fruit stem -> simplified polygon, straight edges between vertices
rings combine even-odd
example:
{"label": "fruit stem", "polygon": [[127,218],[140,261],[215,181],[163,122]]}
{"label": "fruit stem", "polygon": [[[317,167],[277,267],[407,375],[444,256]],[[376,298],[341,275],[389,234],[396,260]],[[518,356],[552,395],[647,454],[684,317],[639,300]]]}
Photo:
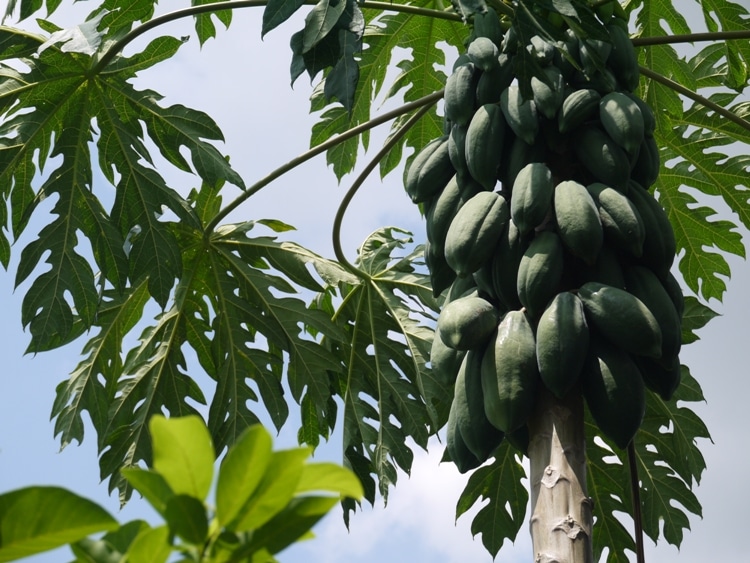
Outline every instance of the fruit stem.
{"label": "fruit stem", "polygon": [[208,237],[223,219],[261,189],[284,174],[310,159],[341,143],[366,131],[420,107],[433,104],[443,97],[442,90],[405,104],[393,110],[347,130],[317,145],[276,169],[247,189],[225,207],[218,212],[205,228],[204,236]]}
{"label": "fruit stem", "polygon": [[367,280],[369,276],[357,268],[348,261],[341,246],[341,227],[344,215],[353,197],[370,174],[393,147],[432,107],[440,97],[436,97],[426,103],[399,128],[391,134],[382,147],[371,160],[355,180],[341,201],[334,220],[332,232],[332,240],[335,255],[340,264],[354,274]]}
{"label": "fruit stem", "polygon": [[750,132],[750,122],[746,120],[729,110],[717,104],[695,92],[668,78],[645,67],[639,67],[641,74],[674,90],[713,111]]}

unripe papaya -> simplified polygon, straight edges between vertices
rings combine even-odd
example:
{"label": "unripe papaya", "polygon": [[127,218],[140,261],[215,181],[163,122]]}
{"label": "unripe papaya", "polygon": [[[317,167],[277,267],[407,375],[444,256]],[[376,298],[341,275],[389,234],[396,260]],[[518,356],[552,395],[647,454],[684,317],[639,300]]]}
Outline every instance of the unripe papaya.
{"label": "unripe papaya", "polygon": [[452,124],[448,139],[448,152],[450,161],[457,173],[468,173],[468,167],[466,163],[465,146],[466,136],[468,125],[462,125]]}
{"label": "unripe papaya", "polygon": [[612,188],[600,183],[594,183],[587,186],[587,189],[592,196],[598,208],[605,240],[618,249],[626,251],[636,257],[641,257],[645,232],[643,222],[635,205],[623,194]]}
{"label": "unripe papaya", "polygon": [[405,188],[413,203],[420,203],[425,202],[436,195],[444,188],[455,173],[448,154],[448,137],[444,136],[427,144],[414,158],[410,164],[405,178]]}
{"label": "unripe papaya", "polygon": [[501,161],[506,128],[506,123],[501,110],[497,104],[485,104],[478,109],[472,118],[467,130],[465,143],[466,163],[471,176],[477,180],[485,189],[492,190],[497,182],[498,171]]}
{"label": "unripe papaya", "polygon": [[446,118],[454,124],[467,125],[471,119],[476,108],[476,102],[475,98],[476,88],[480,73],[473,63],[470,62],[457,67],[447,79],[444,94],[444,110]]}
{"label": "unripe papaya", "polygon": [[514,222],[510,220],[496,247],[492,262],[492,277],[494,292],[505,309],[514,309],[522,307],[518,297],[517,284],[519,265],[528,246],[528,237],[524,237],[519,231]]}
{"label": "unripe papaya", "polygon": [[538,232],[530,243],[520,262],[517,280],[517,293],[519,299],[532,318],[538,318],[549,302],[557,294],[564,267],[563,247],[559,237],[556,233],[549,231]]}
{"label": "unripe papaya", "polygon": [[[609,58],[608,63],[610,67],[615,74],[619,82],[625,90],[632,92],[638,88],[640,74],[638,62],[633,44],[626,30],[618,25],[607,25],[607,30],[609,33],[612,44],[612,49]],[[616,2],[610,2],[611,6]]]}
{"label": "unripe papaya", "polygon": [[445,256],[448,263],[459,276],[469,276],[481,266],[485,261],[489,259],[509,219],[510,214],[507,203],[503,197],[494,192],[480,192],[464,203],[457,213],[450,225],[446,236],[445,247]]}
{"label": "unripe papaya", "polygon": [[428,268],[430,276],[430,281],[434,297],[438,297],[441,293],[451,285],[456,278],[456,273],[448,264],[445,258],[443,250],[428,241],[424,244],[424,252],[425,262]]}
{"label": "unripe papaya", "polygon": [[588,282],[580,287],[578,295],[583,303],[588,324],[595,328],[608,340],[628,353],[655,358],[662,356],[661,328],[651,312],[641,300],[626,291],[596,282]]}
{"label": "unripe papaya", "polygon": [[544,222],[552,207],[553,194],[555,189],[550,169],[543,163],[530,163],[520,170],[513,185],[510,207],[510,213],[511,217],[521,233],[526,235]]}
{"label": "unripe papaya", "polygon": [[679,354],[682,340],[681,335],[681,321],[669,295],[659,278],[649,269],[642,266],[634,266],[625,270],[626,290],[640,299],[652,313],[659,325],[662,336],[661,355],[658,359],[659,363],[666,367],[671,366],[675,358]]}
{"label": "unripe papaya", "polygon": [[637,209],[642,219],[645,233],[644,238],[643,251],[640,260],[643,264],[650,268],[662,279],[666,279],[675,257],[676,251],[676,243],[673,230],[667,214],[658,201],[649,192],[634,184],[629,191],[629,197]]}
{"label": "unripe papaya", "polygon": [[536,332],[536,353],[539,372],[542,382],[556,397],[562,398],[575,386],[582,371],[589,344],[589,333],[581,300],[571,292],[562,292],[557,294],[540,318]]}
{"label": "unripe papaya", "polygon": [[477,83],[476,98],[476,103],[479,106],[489,103],[498,103],[502,93],[512,82],[515,77],[512,60],[507,54],[501,54],[497,59],[497,65],[492,69],[482,73]]}
{"label": "unripe papaya", "polygon": [[579,183],[571,180],[562,182],[555,187],[553,201],[559,236],[566,248],[575,256],[579,257],[589,264],[593,264],[596,260],[603,243],[603,230],[597,207],[593,199],[585,187]]}
{"label": "unripe papaya", "polygon": [[621,349],[602,339],[592,339],[581,379],[582,383],[582,392],[592,416],[605,437],[614,442],[617,447],[625,449],[636,434],[645,414],[645,388],[640,372],[631,358]]}
{"label": "unripe papaya", "polygon": [[604,96],[600,101],[599,110],[600,120],[604,129],[613,140],[630,154],[636,154],[644,140],[644,120],[639,105],[624,93],[618,92],[613,92]]}
{"label": "unripe papaya", "polygon": [[610,246],[604,244],[595,263],[591,265],[583,265],[578,271],[581,282],[579,285],[590,281],[599,283],[625,290],[625,282],[624,273],[618,255]]}
{"label": "unripe papaya", "polygon": [[626,193],[630,172],[630,163],[626,153],[608,134],[596,127],[583,127],[577,137],[574,147],[575,153],[580,162],[592,175],[595,180]]}
{"label": "unripe papaya", "polygon": [[547,156],[546,148],[543,143],[535,143],[531,146],[522,139],[512,134],[511,139],[507,139],[505,152],[502,164],[499,171],[499,178],[503,185],[503,193],[511,194],[514,183],[520,170],[530,163],[544,163]]}
{"label": "unripe papaya", "polygon": [[437,325],[440,337],[445,345],[456,350],[467,350],[478,347],[486,343],[497,326],[499,315],[497,308],[488,301],[480,297],[467,296],[455,299],[443,307],[438,318]]}
{"label": "unripe papaya", "polygon": [[477,37],[468,44],[467,53],[472,63],[479,69],[484,72],[488,72],[494,69],[498,66],[498,57],[500,53],[498,48],[491,39],[484,37]]}
{"label": "unripe papaya", "polygon": [[553,66],[544,69],[545,80],[533,76],[530,82],[533,93],[533,99],[538,111],[547,118],[551,120],[555,118],[563,102],[564,90],[565,81],[560,70]]}
{"label": "unripe papaya", "polygon": [[678,356],[674,357],[671,364],[667,366],[662,365],[658,362],[649,358],[634,356],[632,358],[638,367],[646,387],[656,393],[665,401],[670,401],[681,381],[681,364]]}
{"label": "unripe papaya", "polygon": [[507,433],[513,432],[524,425],[534,409],[539,378],[537,368],[534,332],[524,312],[520,311],[510,311],[505,316],[490,340],[482,360],[481,375],[485,412],[492,425]]}
{"label": "unripe papaya", "polygon": [[678,314],[678,317],[682,320],[684,312],[685,300],[682,288],[674,275],[670,272],[664,280],[664,286]]}
{"label": "unripe papaya", "polygon": [[487,12],[475,14],[473,18],[474,34],[477,37],[485,37],[490,39],[499,48],[501,47],[505,33],[502,28],[496,11],[491,7],[487,6]]}
{"label": "unripe papaya", "polygon": [[455,408],[456,424],[465,444],[479,461],[484,462],[492,452],[503,440],[504,434],[490,423],[485,413],[481,369],[484,350],[470,350],[465,356],[458,373],[454,388],[453,408]]}
{"label": "unripe papaya", "polygon": [[558,117],[558,128],[561,133],[572,131],[576,129],[585,122],[596,116],[598,111],[601,95],[594,89],[578,89],[571,92],[563,101]]}
{"label": "unripe papaya", "polygon": [[450,460],[455,464],[460,473],[465,473],[480,466],[482,463],[469,449],[464,441],[457,424],[455,403],[451,403],[446,429],[446,449],[444,453],[443,460]]}
{"label": "unripe papaya", "polygon": [[444,386],[454,385],[460,367],[466,352],[456,350],[446,346],[436,329],[433,339],[430,354],[430,360],[431,370],[437,380]]}
{"label": "unripe papaya", "polygon": [[539,129],[539,124],[536,107],[533,100],[524,100],[519,89],[516,85],[512,85],[502,92],[500,100],[500,106],[508,124],[515,134],[517,136],[523,139],[529,145],[533,144]]}
{"label": "unripe papaya", "polygon": [[631,179],[647,189],[656,182],[661,166],[659,149],[653,137],[645,137],[640,146],[637,158],[635,160],[631,170]]}
{"label": "unripe papaya", "polygon": [[445,245],[445,241],[450,224],[460,208],[463,204],[463,201],[456,177],[454,176],[429,207],[425,216],[427,238],[436,249],[443,250]]}

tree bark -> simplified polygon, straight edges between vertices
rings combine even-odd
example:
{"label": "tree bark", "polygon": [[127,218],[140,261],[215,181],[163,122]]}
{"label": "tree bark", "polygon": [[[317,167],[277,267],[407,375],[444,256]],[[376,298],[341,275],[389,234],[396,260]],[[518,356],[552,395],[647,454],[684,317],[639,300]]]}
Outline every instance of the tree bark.
{"label": "tree bark", "polygon": [[579,393],[572,392],[569,398],[558,400],[544,388],[540,394],[536,412],[529,424],[530,440],[528,453],[530,460],[531,488],[531,514],[530,525],[535,563],[593,563],[592,536],[592,503],[587,493],[585,440],[583,420],[583,400]]}

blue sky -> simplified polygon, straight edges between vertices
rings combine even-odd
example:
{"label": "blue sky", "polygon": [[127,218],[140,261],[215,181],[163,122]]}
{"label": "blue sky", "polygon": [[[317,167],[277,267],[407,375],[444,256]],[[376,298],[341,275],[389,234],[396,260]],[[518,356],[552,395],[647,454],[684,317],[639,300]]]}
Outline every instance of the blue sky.
{"label": "blue sky", "polygon": [[[233,26],[200,50],[194,35],[174,59],[143,75],[141,84],[166,95],[165,104],[180,103],[209,112],[223,129],[227,141],[224,148],[246,181],[259,177],[307,149],[313,118],[308,115],[310,86],[304,75],[290,90],[288,37],[301,26],[299,17],[260,40],[260,9],[235,12]],[[704,508],[704,520],[693,518],[681,552],[663,543],[656,547],[647,542],[649,559],[660,563],[703,561],[740,561],[744,534],[744,513],[750,494],[744,487],[744,467],[749,457],[746,451],[747,399],[750,395],[746,342],[747,312],[750,308],[750,269],[744,261],[732,260],[733,275],[724,304],[712,304],[722,315],[701,332],[701,340],[685,349],[681,357],[702,385],[709,403],[696,408],[708,425],[715,443],[701,443],[709,467],[697,492]],[[13,269],[0,276],[0,294],[4,296],[6,314],[0,322],[0,349],[7,365],[0,378],[0,492],[32,484],[58,484],[97,501],[124,521],[138,517],[156,521],[149,507],[135,499],[120,512],[116,498],[107,496],[106,484],[100,484],[93,430],[81,446],[71,445],[60,453],[49,417],[55,387],[75,367],[82,342],[34,357],[22,355],[28,340],[20,325],[20,304],[24,287],[13,293]],[[412,477],[401,475],[386,508],[381,501],[354,516],[348,533],[338,513],[331,515],[316,528],[318,538],[282,553],[280,560],[287,563],[391,562],[432,561],[437,563],[488,562],[492,559],[469,532],[469,515],[455,523],[454,507],[466,480],[449,464],[439,464],[443,446],[433,440],[428,454],[417,451]],[[321,157],[282,178],[255,198],[235,216],[279,218],[299,228],[295,240],[331,257],[330,228],[336,207],[351,178],[339,185]],[[344,223],[345,248],[351,257],[366,235],[382,225],[409,227],[421,238],[423,227],[416,209],[404,195],[399,172],[381,181],[374,175],[356,197]],[[515,546],[505,546],[497,560],[511,563],[531,560],[527,527],[523,527]],[[339,461],[339,433],[316,456]],[[162,34],[193,35],[188,20],[163,27]],[[64,552],[28,558],[28,562],[51,563],[70,559]],[[295,446],[295,428],[285,429],[277,439],[277,447]],[[188,188],[196,183],[191,177],[175,174],[173,181]],[[16,254],[34,232],[33,227],[16,246]],[[133,48],[139,48],[155,36],[153,32]],[[71,11],[67,25],[79,22]],[[86,2],[72,12],[86,13]],[[373,135],[373,147],[384,134]]]}

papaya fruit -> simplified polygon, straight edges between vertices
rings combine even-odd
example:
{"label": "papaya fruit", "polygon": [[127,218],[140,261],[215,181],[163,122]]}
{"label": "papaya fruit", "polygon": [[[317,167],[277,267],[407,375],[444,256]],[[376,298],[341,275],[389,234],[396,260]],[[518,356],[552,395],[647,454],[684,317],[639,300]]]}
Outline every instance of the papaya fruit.
{"label": "papaya fruit", "polygon": [[636,257],[641,257],[645,232],[643,222],[635,205],[623,194],[612,188],[600,183],[593,183],[586,187],[593,198],[598,209],[605,240],[615,248],[626,251]]}
{"label": "papaya fruit", "polygon": [[454,176],[429,207],[425,215],[426,231],[428,241],[437,249],[442,251],[445,245],[445,241],[450,224],[460,208],[463,204],[463,201],[456,177]]}
{"label": "papaya fruit", "polygon": [[440,384],[444,386],[454,385],[463,359],[467,351],[460,351],[446,346],[439,334],[437,327],[433,338],[430,353],[430,368],[433,375]]}
{"label": "papaya fruit", "polygon": [[624,92],[624,94],[631,98],[639,107],[644,121],[644,137],[653,137],[656,125],[655,117],[651,108],[645,101],[635,94],[631,92]]}
{"label": "papaya fruit", "polygon": [[587,121],[597,116],[601,96],[597,90],[588,88],[590,89],[578,89],[571,92],[563,101],[558,116],[558,128],[561,133],[565,133],[574,130]]}
{"label": "papaya fruit", "polygon": [[462,125],[452,124],[448,139],[448,149],[449,159],[454,169],[459,173],[468,173],[468,167],[466,163],[465,148],[465,144],[468,125]]}
{"label": "papaya fruit", "polygon": [[493,304],[481,297],[468,296],[458,298],[450,302],[443,307],[438,317],[437,326],[439,335],[445,345],[456,350],[467,350],[481,346],[488,340],[497,326],[499,319],[499,312]]}
{"label": "papaya fruit", "polygon": [[613,442],[618,448],[625,449],[634,437],[642,422],[645,412],[645,388],[640,371],[628,354],[616,346],[602,339],[591,339],[589,350],[581,377],[581,390],[591,415],[604,436]]}
{"label": "papaya fruit", "polygon": [[661,354],[657,360],[666,367],[671,366],[675,357],[679,354],[682,342],[680,317],[667,291],[659,278],[649,269],[642,266],[633,266],[625,270],[626,290],[641,300],[651,312],[659,325],[662,337]]}
{"label": "papaya fruit", "polygon": [[656,359],[662,356],[662,338],[660,326],[652,313],[640,299],[628,292],[614,287],[595,282],[587,282],[579,288],[578,295],[583,303],[586,318],[590,327],[594,327],[608,340],[628,353],[650,357]]}
{"label": "papaya fruit", "polygon": [[512,196],[510,202],[510,216],[522,234],[529,233],[544,222],[552,207],[553,194],[555,189],[550,169],[543,163],[530,163],[521,169],[515,179],[512,190]]}
{"label": "papaya fruit", "polygon": [[494,192],[480,192],[464,203],[454,217],[447,231],[445,243],[445,257],[448,263],[459,276],[469,276],[479,268],[491,255],[500,238],[509,218],[510,213],[505,198]]}
{"label": "papaya fruit", "polygon": [[539,129],[539,123],[537,115],[537,110],[533,100],[524,100],[519,89],[516,85],[512,85],[502,92],[500,100],[500,106],[503,113],[508,124],[517,137],[521,138],[529,145],[533,144]]}
{"label": "papaya fruit", "polygon": [[606,133],[597,127],[585,126],[579,131],[574,144],[574,151],[579,161],[590,173],[595,181],[603,183],[625,193],[628,188],[628,182],[630,174],[630,163],[626,152]]}
{"label": "papaya fruit", "polygon": [[625,291],[625,279],[619,256],[609,245],[605,244],[602,248],[595,263],[591,265],[583,264],[580,268],[576,268],[580,281],[579,286],[590,281],[600,283],[620,289]]}
{"label": "papaya fruit", "polygon": [[482,463],[471,451],[464,442],[457,424],[457,415],[455,406],[455,402],[453,402],[450,409],[446,427],[446,447],[442,461],[452,461],[456,466],[459,472],[463,474],[480,466]]}
{"label": "papaya fruit", "polygon": [[633,185],[629,191],[630,199],[637,209],[642,219],[644,227],[644,238],[643,249],[640,262],[651,269],[662,279],[666,279],[674,261],[676,250],[676,243],[672,226],[666,213],[659,202],[646,190],[637,185]]}
{"label": "papaya fruit", "polygon": [[446,289],[450,286],[457,277],[455,271],[450,267],[445,258],[443,250],[435,245],[427,241],[424,246],[424,254],[425,262],[428,268],[433,295],[436,299]]}
{"label": "papaya fruit", "polygon": [[517,280],[517,295],[521,303],[527,310],[531,318],[537,319],[552,298],[557,294],[564,267],[563,247],[559,236],[551,231],[544,231],[536,234],[523,255],[519,265]]}
{"label": "papaya fruit", "polygon": [[541,163],[545,161],[547,157],[547,150],[543,143],[535,143],[531,146],[522,139],[512,134],[512,139],[507,139],[505,152],[499,172],[499,178],[502,183],[504,193],[511,194],[513,185],[520,170],[530,163]]}
{"label": "papaya fruit", "polygon": [[469,59],[474,65],[484,73],[495,69],[498,65],[499,50],[496,44],[489,38],[479,36],[472,40],[468,45],[467,52]]}
{"label": "papaya fruit", "polygon": [[535,35],[530,38],[528,47],[530,52],[536,59],[541,66],[547,66],[553,63],[555,47],[550,43],[538,35]]}
{"label": "papaya fruit", "polygon": [[497,59],[497,64],[493,69],[483,72],[479,78],[477,85],[476,96],[476,103],[479,106],[489,103],[495,103],[499,102],[501,94],[512,82],[515,76],[511,57],[505,54],[500,54]]}
{"label": "papaya fruit", "polygon": [[636,356],[632,357],[639,370],[646,387],[661,397],[665,401],[671,400],[681,381],[681,364],[678,356],[674,357],[670,365],[666,366],[652,359]]}
{"label": "papaya fruit", "polygon": [[639,105],[631,98],[621,92],[612,92],[602,97],[599,106],[599,115],[602,126],[609,136],[621,147],[630,154],[637,154],[641,144],[644,140],[644,120]]}
{"label": "papaya fruit", "polygon": [[471,295],[476,296],[478,295],[478,289],[474,280],[470,275],[469,277],[461,278],[457,277],[448,289],[441,306],[444,307],[449,303],[459,298]]}
{"label": "papaya fruit", "polygon": [[588,77],[604,70],[607,62],[612,50],[612,44],[606,41],[595,39],[584,39],[579,42],[579,58],[584,72]]}
{"label": "papaya fruit", "polygon": [[603,229],[596,204],[585,186],[572,180],[562,182],[555,187],[553,201],[557,229],[561,240],[570,253],[582,259],[589,264],[593,264],[596,260],[603,243]]}
{"label": "papaya fruit", "polygon": [[530,83],[533,94],[533,100],[539,113],[540,113],[550,120],[555,119],[563,101],[565,81],[560,70],[553,66],[543,69],[543,79],[532,76]]}
{"label": "papaya fruit", "polygon": [[504,434],[492,425],[485,414],[481,370],[483,354],[484,350],[469,350],[465,356],[459,369],[454,388],[453,408],[455,408],[456,425],[466,446],[478,460],[482,462],[486,461],[492,452],[503,440]]}
{"label": "papaya fruit", "polygon": [[647,189],[656,182],[661,166],[659,149],[653,137],[645,137],[640,146],[640,149],[631,169],[631,179]]}
{"label": "papaya fruit", "polygon": [[416,155],[409,165],[405,180],[405,189],[413,203],[423,203],[438,194],[447,184],[454,175],[455,171],[449,157],[448,150],[448,137],[444,136],[429,143]]}
{"label": "papaya fruit", "polygon": [[583,367],[589,344],[589,332],[581,300],[572,292],[562,292],[557,294],[541,316],[536,329],[536,354],[539,373],[542,382],[556,397],[563,398],[577,383]]}
{"label": "papaya fruit", "polygon": [[505,440],[515,449],[524,456],[528,456],[528,449],[530,441],[530,435],[528,425],[526,423],[514,431],[505,435]]}
{"label": "papaya fruit", "polygon": [[[640,74],[637,56],[632,42],[626,30],[622,26],[610,24],[606,26],[612,46],[608,61],[608,65],[614,73],[620,85],[628,92],[632,92],[638,88]],[[608,3],[613,6],[615,2]]]}
{"label": "papaya fruit", "polygon": [[444,108],[445,116],[452,124],[467,125],[471,119],[476,108],[476,88],[480,73],[473,63],[469,62],[456,68],[447,78],[444,93]]}
{"label": "papaya fruit", "polygon": [[506,128],[506,122],[500,107],[496,104],[485,104],[478,109],[470,121],[466,134],[465,145],[466,164],[471,176],[487,190],[493,190],[497,181],[498,171],[501,161]]}
{"label": "papaya fruit", "polygon": [[517,288],[518,272],[521,260],[528,246],[528,237],[524,237],[520,232],[514,222],[510,220],[506,229],[501,236],[492,259],[492,278],[494,293],[503,307],[507,310],[521,308],[521,303],[518,297]]}
{"label": "papaya fruit", "polygon": [[510,311],[505,316],[492,336],[483,356],[481,368],[481,376],[485,413],[492,425],[506,433],[514,432],[524,425],[533,411],[535,405],[539,378],[536,360],[536,347],[533,329],[523,311]]}
{"label": "papaya fruit", "polygon": [[668,294],[674,306],[681,321],[682,319],[685,306],[685,300],[683,292],[679,282],[674,275],[670,271],[664,280],[664,287]]}
{"label": "papaya fruit", "polygon": [[473,18],[473,31],[475,37],[485,37],[491,40],[499,48],[501,47],[505,33],[501,27],[499,18],[496,11],[492,7],[488,6],[486,12],[475,14]]}

